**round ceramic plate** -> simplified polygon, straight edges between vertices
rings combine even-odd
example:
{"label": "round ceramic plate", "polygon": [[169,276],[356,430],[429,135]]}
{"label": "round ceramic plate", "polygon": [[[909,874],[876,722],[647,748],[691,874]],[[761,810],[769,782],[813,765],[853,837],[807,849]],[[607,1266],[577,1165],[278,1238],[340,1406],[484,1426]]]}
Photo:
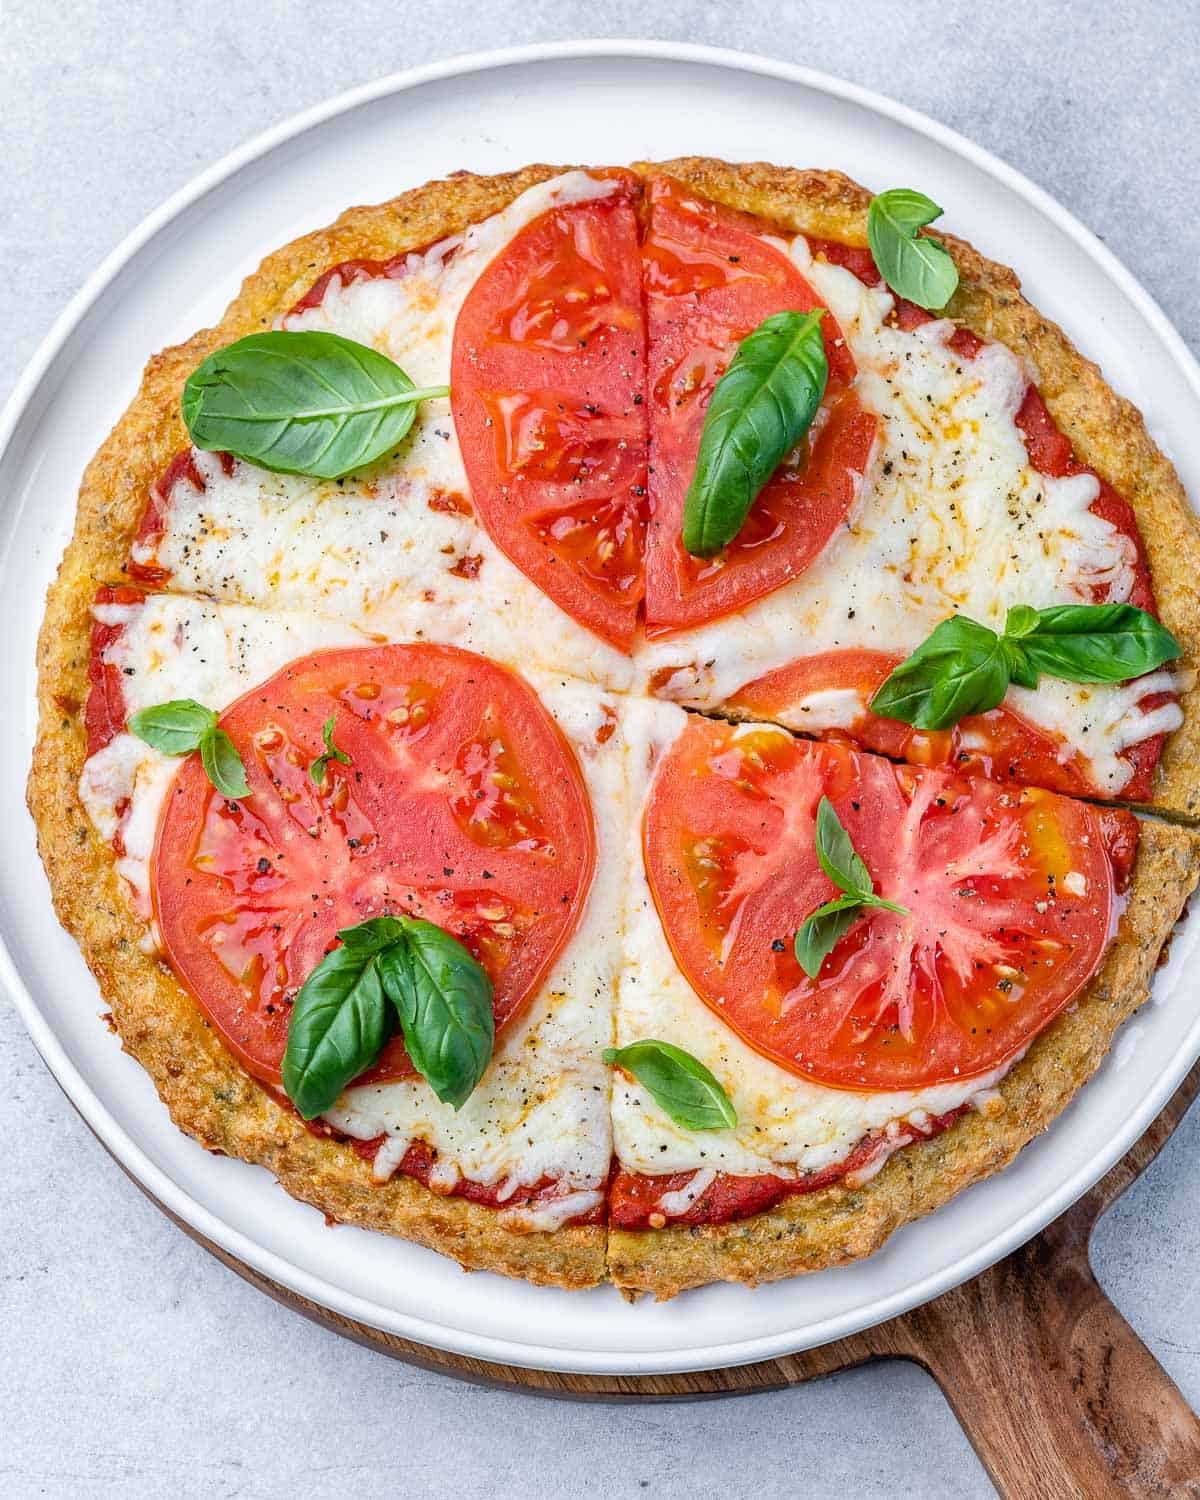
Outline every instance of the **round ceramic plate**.
{"label": "round ceramic plate", "polygon": [[337,99],[270,132],[206,173],[150,218],[97,272],[61,319],[16,391],[0,429],[0,693],[10,712],[0,751],[6,858],[0,866],[0,974],[52,1072],[110,1151],[167,1208],[236,1257],[316,1303],[401,1336],[479,1358],[566,1371],[648,1373],[705,1368],[778,1356],[855,1332],[914,1306],[993,1263],[1061,1212],[1127,1150],[1169,1097],[1200,1050],[1200,995],[1187,978],[1200,934],[1200,912],[1176,940],[1151,1002],[1124,1030],[1112,1055],[1059,1121],[1007,1171],[897,1234],[881,1253],[864,1263],[753,1290],[716,1285],[663,1305],[628,1305],[609,1287],[583,1294],[549,1291],[483,1274],[466,1277],[452,1262],[404,1242],[346,1227],[329,1230],[319,1213],[288,1198],[262,1169],[210,1156],[172,1127],[147,1078],[100,1022],[98,989],[53,913],[22,797],[35,729],[34,645],[45,591],[72,525],[80,472],[135,391],[147,355],[215,320],[262,255],[356,203],[373,202],[463,166],[486,174],[545,159],[596,164],[689,154],[839,168],[868,185],[915,184],[947,208],[945,225],[1021,271],[1029,296],[1140,405],[1192,494],[1200,492],[1200,370],[1151,298],[1081,225],[1030,183],[954,133],[878,96],[796,67],[732,53],[671,45],[606,43],[548,46],[456,60],[401,75]]}

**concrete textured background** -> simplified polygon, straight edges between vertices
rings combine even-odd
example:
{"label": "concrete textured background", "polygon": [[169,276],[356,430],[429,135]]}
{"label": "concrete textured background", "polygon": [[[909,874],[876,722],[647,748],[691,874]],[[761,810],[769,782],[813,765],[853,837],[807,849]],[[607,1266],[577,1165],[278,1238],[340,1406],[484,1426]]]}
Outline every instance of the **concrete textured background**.
{"label": "concrete textured background", "polygon": [[[933,1382],[913,1366],[879,1366],[788,1392],[730,1402],[620,1408],[557,1404],[479,1390],[393,1364],[303,1322],[250,1289],[174,1229],[118,1171],[59,1094],[6,1000],[0,998],[0,1337],[0,1494],[24,1497],[297,1497],[343,1489],[357,1496],[508,1497],[587,1490],[615,1497],[684,1493],[690,1496],[987,1497],[994,1492]],[[631,3],[368,0],[192,0],[184,6],[160,0],[0,0],[0,397],[4,396],[63,304],[102,256],[165,196],[241,141],[307,105],[381,74],[457,52],[538,40],[637,35],[727,45],[796,60],[880,90],[954,126],[1017,166],[1067,204],[1134,268],[1192,344],[1200,349],[1200,256],[1192,196],[1200,174],[1200,115],[1194,87],[1200,16],[1195,0],[989,5],[858,0]],[[1193,1224],[1200,1195],[1200,1110],[1098,1231],[1094,1260],[1103,1284],[1195,1405],[1200,1406],[1200,1248]]]}

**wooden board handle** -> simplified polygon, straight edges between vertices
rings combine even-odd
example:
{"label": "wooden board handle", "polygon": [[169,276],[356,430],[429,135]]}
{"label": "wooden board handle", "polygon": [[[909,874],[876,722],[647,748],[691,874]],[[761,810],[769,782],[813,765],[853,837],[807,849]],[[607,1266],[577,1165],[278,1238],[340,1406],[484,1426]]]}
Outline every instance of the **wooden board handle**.
{"label": "wooden board handle", "polygon": [[869,1356],[896,1355],[916,1360],[935,1376],[1004,1500],[1093,1500],[1200,1496],[1200,1423],[1176,1386],[1110,1301],[1093,1274],[1088,1255],[1089,1237],[1102,1214],[1152,1161],[1200,1091],[1200,1064],[1128,1155],[1068,1212],[1025,1246],[972,1281],[882,1327],[847,1341]]}
{"label": "wooden board handle", "polygon": [[1087,1254],[1089,1215],[1068,1214],[1031,1243],[980,1277],[903,1318],[896,1326],[893,1350],[920,1361],[935,1376],[1004,1500],[1116,1500],[1200,1495],[1200,1423],[1169,1376],[1111,1303],[1093,1276]]}

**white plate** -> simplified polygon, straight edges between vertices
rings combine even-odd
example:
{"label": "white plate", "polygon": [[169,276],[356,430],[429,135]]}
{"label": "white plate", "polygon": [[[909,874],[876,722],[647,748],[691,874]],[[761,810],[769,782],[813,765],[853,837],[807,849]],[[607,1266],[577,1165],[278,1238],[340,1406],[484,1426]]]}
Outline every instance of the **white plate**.
{"label": "white plate", "polygon": [[600,163],[695,153],[840,168],[872,186],[917,185],[948,208],[945,224],[1022,271],[1029,294],[1140,406],[1192,492],[1200,492],[1200,370],[1151,298],[1090,234],[1035,186],[948,129],[868,92],[790,65],[700,47],[608,42],[538,47],[463,59],[413,71],[346,95],[268,133],[206,173],[152,216],[101,268],[66,311],[16,390],[0,429],[0,700],[10,706],[0,753],[6,856],[0,867],[0,973],[49,1067],[106,1146],[169,1209],[245,1263],[328,1308],[408,1338],[480,1358],[568,1371],[668,1372],[732,1364],[793,1352],[880,1322],[979,1272],[1059,1214],[1125,1152],[1166,1101],[1200,1050],[1200,997],[1187,976],[1200,937],[1200,914],[1176,940],[1149,1007],[1124,1029],[1114,1053],[1059,1121],[1009,1170],[899,1233],[879,1255],[859,1265],[754,1290],[713,1286],[662,1306],[628,1306],[610,1289],[572,1295],[460,1271],[449,1261],[411,1245],[350,1228],[327,1229],[318,1213],[289,1199],[263,1170],[209,1156],[172,1127],[147,1078],[98,1021],[99,996],[74,944],[55,923],[22,796],[34,732],[34,642],[45,591],[70,530],[81,469],[134,393],[145,357],[215,319],[265,252],[333,218],[347,204],[376,201],[462,166],[489,173],[544,159]]}

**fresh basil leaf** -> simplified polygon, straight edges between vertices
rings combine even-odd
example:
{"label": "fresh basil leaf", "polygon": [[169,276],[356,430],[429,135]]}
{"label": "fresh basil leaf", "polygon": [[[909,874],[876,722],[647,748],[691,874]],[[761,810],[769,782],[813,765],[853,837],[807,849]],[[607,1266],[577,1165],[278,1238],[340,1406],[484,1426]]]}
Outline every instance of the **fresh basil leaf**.
{"label": "fresh basil leaf", "polygon": [[408,1056],[441,1101],[459,1109],[480,1081],[490,1061],[494,1046],[493,987],[485,970],[456,938],[428,921],[405,918],[401,940],[381,951],[379,961],[385,992],[398,1013]]}
{"label": "fresh basil leaf", "polygon": [[818,908],[807,917],[795,935],[794,944],[795,956],[808,977],[814,979],[818,976],[824,960],[860,916],[864,904],[854,895],[843,895]]}
{"label": "fresh basil leaf", "polygon": [[1041,612],[1033,607],[1018,603],[1010,608],[1006,619],[1004,635],[1009,641],[1018,641],[1027,636],[1037,629]]}
{"label": "fresh basil leaf", "polygon": [[926,729],[946,729],[968,714],[988,711],[1000,703],[1010,682],[1035,690],[1043,673],[1072,682],[1124,682],[1138,677],[1183,654],[1177,639],[1153,615],[1127,603],[1067,605],[1039,609],[1017,604],[1010,609],[1002,636],[961,615],[941,622],[926,641],[886,679],[870,703],[873,712]]}
{"label": "fresh basil leaf", "polygon": [[329,760],[335,760],[343,764],[351,765],[351,757],[334,743],[333,737],[336,721],[336,712],[325,721],[322,731],[323,740],[326,747],[325,753],[315,758],[310,767],[310,778],[319,786],[323,786],[326,779]]}
{"label": "fresh basil leaf", "polygon": [[[1122,682],[1142,675],[1183,654],[1177,639],[1153,615],[1128,603],[1112,603],[1093,605],[1063,605],[1037,611],[1036,626],[1022,634],[1019,646],[1035,671],[1075,682]],[[1005,633],[1011,633],[1012,612]]]}
{"label": "fresh basil leaf", "polygon": [[379,917],[366,919],[352,927],[339,930],[337,936],[344,946],[366,955],[379,952],[402,938],[409,922],[414,919],[384,915]]}
{"label": "fresh basil leaf", "polygon": [[192,699],[172,701],[142,709],[130,716],[127,722],[129,731],[160,752],[173,757],[189,754],[199,748],[202,739],[217,726],[217,714]]}
{"label": "fresh basil leaf", "polygon": [[769,317],[744,339],[715,388],[707,408],[693,476],[685,500],[682,533],[683,546],[694,556],[712,557],[737,536],[754,501],[781,462],[808,431],[824,394],[828,370],[821,328],[822,308],[805,314],[789,310]]}
{"label": "fresh basil leaf", "polygon": [[865,864],[853,847],[851,840],[827,796],[822,795],[818,807],[815,832],[815,847],[819,864],[826,875],[840,890],[860,901],[873,894],[873,884]]}
{"label": "fresh basil leaf", "polygon": [[1025,688],[1036,689],[1039,681],[1039,672],[1030,659],[1025,649],[1025,641],[1022,637],[1015,640],[1010,639],[1006,633],[1000,640],[999,649],[1010,680]]}
{"label": "fresh basil leaf", "polygon": [[928,730],[946,729],[968,714],[984,712],[999,705],[1009,684],[1009,664],[999,636],[988,628],[960,615],[941,622],[923,644],[891,673],[871,699],[872,712]]}
{"label": "fresh basil leaf", "polygon": [[249,788],[240,756],[226,732],[218,727],[217,713],[192,700],[175,700],[138,711],[126,721],[130,732],[164,754],[178,757],[199,750],[204,770],[212,785],[226,797],[239,798],[249,795]]}
{"label": "fresh basil leaf", "polygon": [[621,1067],[645,1087],[657,1103],[676,1124],[695,1131],[718,1130],[737,1126],[736,1112],[725,1090],[709,1069],[689,1053],[665,1041],[646,1039],[637,1041],[619,1049],[609,1048],[602,1053],[604,1063]]}
{"label": "fresh basil leaf", "polygon": [[938,239],[917,232],[941,216],[943,210],[925,195],[910,189],[891,189],[874,197],[868,209],[868,240],[875,264],[888,286],[900,296],[927,310],[939,310],[946,305],[958,286],[958,274],[951,256]]}
{"label": "fresh basil leaf", "polygon": [[226,731],[215,726],[202,738],[199,746],[202,764],[209,781],[223,796],[233,799],[243,798],[249,795],[250,790],[240,755]]}
{"label": "fresh basil leaf", "polygon": [[315,967],[296,996],[289,1023],[288,1038],[281,1071],[286,1092],[304,1119],[312,1119],[331,1107],[347,1085],[377,1059],[389,1035],[389,1013],[379,972],[380,956],[343,945],[328,953]]}
{"label": "fresh basil leaf", "polygon": [[210,354],[185,382],[181,409],[193,443],[200,449],[225,451],[265,469],[326,479],[338,479],[379,459],[403,439],[413,423],[417,402],[449,393],[445,385],[418,389],[404,371],[377,350],[329,332],[276,330],[251,335]]}

